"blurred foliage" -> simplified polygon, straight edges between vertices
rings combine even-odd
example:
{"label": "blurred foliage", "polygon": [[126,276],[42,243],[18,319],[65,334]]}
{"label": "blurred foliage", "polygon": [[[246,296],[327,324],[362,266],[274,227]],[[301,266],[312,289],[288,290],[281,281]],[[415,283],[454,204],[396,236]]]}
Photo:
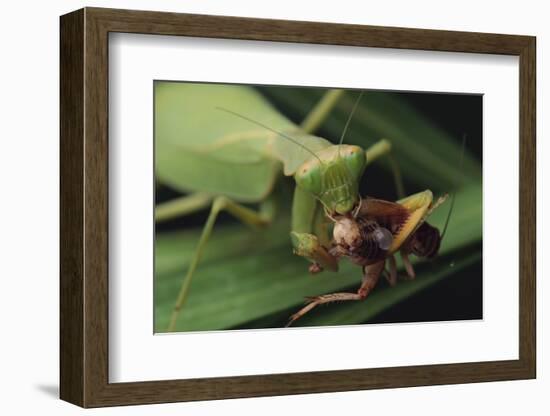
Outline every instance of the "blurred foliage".
{"label": "blurred foliage", "polygon": [[[417,264],[417,278],[413,281],[401,281],[393,289],[382,281],[366,301],[322,306],[296,322],[295,326],[366,323],[378,314],[446,278],[460,277],[470,266],[481,263],[482,212],[481,162],[467,151],[460,166],[461,138],[453,137],[420,114],[397,94],[373,91],[365,93],[344,142],[366,147],[383,137],[391,140],[397,161],[406,180],[408,193],[429,188],[436,193],[456,191],[456,204],[438,259],[428,264]],[[177,331],[280,327],[285,325],[289,315],[303,305],[304,297],[344,290],[356,291],[361,279],[361,269],[344,260],[338,273],[325,272],[314,276],[308,274],[306,260],[293,255],[289,239],[291,192],[283,193],[277,218],[271,227],[258,232],[234,221],[220,221],[216,226],[194,277],[189,297],[178,320]],[[185,93],[184,104],[156,97],[156,128],[157,180],[180,191],[200,190],[203,175],[206,187],[215,187],[217,178],[243,194],[243,201],[253,200],[243,177],[237,176],[240,168],[269,159],[271,148],[256,143],[254,148],[247,148],[247,142],[242,142],[229,153],[188,153],[227,134],[224,123],[231,117],[221,118],[215,109],[205,115],[205,102],[224,106],[274,127],[290,130],[296,126],[290,120],[301,120],[321,96],[320,89],[277,87],[258,88],[266,99],[246,88],[239,88],[240,97],[229,97],[221,85],[202,84]],[[157,233],[155,252],[155,326],[157,333],[165,330],[183,278],[195,249],[202,226],[194,222],[185,227]],[[337,142],[358,92],[348,91],[325,121],[318,134],[333,142]],[[394,186],[387,162],[382,161],[366,170],[363,189],[373,189],[368,183],[376,183],[376,188]],[[448,202],[431,215],[430,223],[442,228],[448,211]],[[244,120],[232,120],[229,131],[235,133],[252,130]],[[248,181],[265,181],[253,191],[269,189],[269,180],[249,173],[245,176]],[[163,83],[162,88],[182,88],[182,83]],[[161,124],[157,118],[164,112],[169,113]],[[218,162],[227,164],[225,169],[217,169]],[[291,184],[289,180],[277,184]],[[249,150],[252,154],[239,155]]]}

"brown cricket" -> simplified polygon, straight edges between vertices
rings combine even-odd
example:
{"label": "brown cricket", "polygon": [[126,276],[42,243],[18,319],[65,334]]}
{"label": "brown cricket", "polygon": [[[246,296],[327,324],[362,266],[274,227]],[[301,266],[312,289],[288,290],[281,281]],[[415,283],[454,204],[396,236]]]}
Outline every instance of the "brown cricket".
{"label": "brown cricket", "polygon": [[[411,254],[423,258],[434,258],[438,253],[443,236],[435,226],[425,222],[429,215],[447,199],[446,193],[434,202],[432,192],[428,190],[394,202],[368,197],[361,199],[357,208],[349,213],[332,217],[334,224],[330,247],[324,247],[337,263],[342,258],[347,258],[353,263],[362,267],[363,275],[361,284],[356,293],[346,292],[334,293],[307,298],[307,305],[291,316],[287,327],[318,305],[339,301],[364,300],[376,286],[381,274],[385,275],[390,285],[395,286],[398,278],[395,256],[399,251],[409,280],[415,278],[415,273],[409,258]],[[321,272],[323,268],[319,263],[313,262],[309,269],[313,273]]]}

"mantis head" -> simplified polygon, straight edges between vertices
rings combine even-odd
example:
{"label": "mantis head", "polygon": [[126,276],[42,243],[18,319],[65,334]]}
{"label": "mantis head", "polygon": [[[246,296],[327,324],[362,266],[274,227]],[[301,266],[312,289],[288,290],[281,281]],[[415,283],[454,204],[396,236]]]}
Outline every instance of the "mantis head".
{"label": "mantis head", "polygon": [[334,214],[347,215],[356,207],[359,201],[359,182],[366,166],[366,155],[362,148],[352,145],[343,145],[343,140],[351,120],[356,110],[363,93],[362,91],[356,100],[352,110],[346,122],[338,145],[329,146],[315,153],[303,144],[283,132],[278,131],[264,124],[225,108],[216,107],[221,110],[260,126],[275,133],[307,151],[313,156],[299,167],[294,176],[298,186],[309,192],[321,202],[330,217]]}
{"label": "mantis head", "polygon": [[365,153],[360,147],[351,145],[335,145],[317,152],[315,158],[311,158],[300,166],[294,175],[297,185],[314,195],[323,205],[329,214],[335,214],[346,215],[354,209],[359,200],[359,183],[366,166],[366,158]]}

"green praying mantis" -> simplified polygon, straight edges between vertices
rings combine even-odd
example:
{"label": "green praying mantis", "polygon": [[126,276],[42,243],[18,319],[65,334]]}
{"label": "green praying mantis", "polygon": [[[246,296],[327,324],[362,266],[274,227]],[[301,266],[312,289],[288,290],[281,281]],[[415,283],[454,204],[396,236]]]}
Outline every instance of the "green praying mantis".
{"label": "green praying mantis", "polygon": [[[425,258],[437,254],[442,235],[426,222],[427,216],[445,200],[446,195],[433,202],[432,192],[428,190],[391,202],[359,195],[359,183],[368,165],[385,156],[391,157],[391,143],[384,138],[366,149],[342,143],[360,98],[356,101],[343,130],[339,144],[334,144],[313,134],[342,96],[343,90],[328,90],[298,127],[274,110],[268,119],[259,118],[258,112],[271,105],[253,88],[243,86],[175,83],[161,83],[155,86],[155,138],[171,145],[156,147],[156,164],[158,177],[178,190],[185,191],[188,195],[158,206],[155,213],[157,222],[211,207],[189,267],[183,277],[167,330],[173,331],[190,291],[192,280],[220,212],[225,211],[244,223],[254,227],[266,227],[272,223],[276,213],[276,194],[281,174],[294,177],[295,185],[293,196],[290,238],[296,254],[309,260],[312,274],[324,270],[337,271],[340,258],[346,257],[363,268],[363,280],[357,293],[334,293],[309,299],[308,304],[290,318],[289,325],[318,305],[335,301],[362,300],[366,298],[389,262],[388,280],[393,286],[397,278],[394,254],[400,252],[408,276],[414,278],[414,271],[408,257],[411,253]],[[190,124],[209,125],[210,136],[198,138],[189,137],[185,130]],[[178,164],[163,163],[174,149],[181,151],[181,157]],[[240,114],[230,108],[241,101],[249,103],[246,114]],[[403,194],[399,170],[391,164],[399,194]],[[192,106],[195,114],[202,114],[204,118],[185,119],[186,113]],[[185,98],[191,94],[201,99],[191,102]],[[177,183],[169,183],[174,176],[178,178]],[[249,204],[257,204],[257,209],[250,208]]]}

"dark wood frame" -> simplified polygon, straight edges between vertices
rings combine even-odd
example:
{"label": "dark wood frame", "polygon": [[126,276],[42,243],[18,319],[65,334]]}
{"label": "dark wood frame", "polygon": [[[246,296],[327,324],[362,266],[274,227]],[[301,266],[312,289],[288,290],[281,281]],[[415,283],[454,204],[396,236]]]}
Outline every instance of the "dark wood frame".
{"label": "dark wood frame", "polygon": [[[62,399],[84,407],[152,403],[355,390],[536,378],[535,288],[536,209],[535,172],[535,64],[536,42],[534,37],[524,36],[336,24],[91,8],[85,8],[63,16],[60,20],[61,108],[61,236],[60,395]],[[519,360],[330,371],[127,383],[108,383],[108,57],[108,36],[109,32],[118,32],[359,46],[513,55],[519,56],[520,64],[520,181]]]}

